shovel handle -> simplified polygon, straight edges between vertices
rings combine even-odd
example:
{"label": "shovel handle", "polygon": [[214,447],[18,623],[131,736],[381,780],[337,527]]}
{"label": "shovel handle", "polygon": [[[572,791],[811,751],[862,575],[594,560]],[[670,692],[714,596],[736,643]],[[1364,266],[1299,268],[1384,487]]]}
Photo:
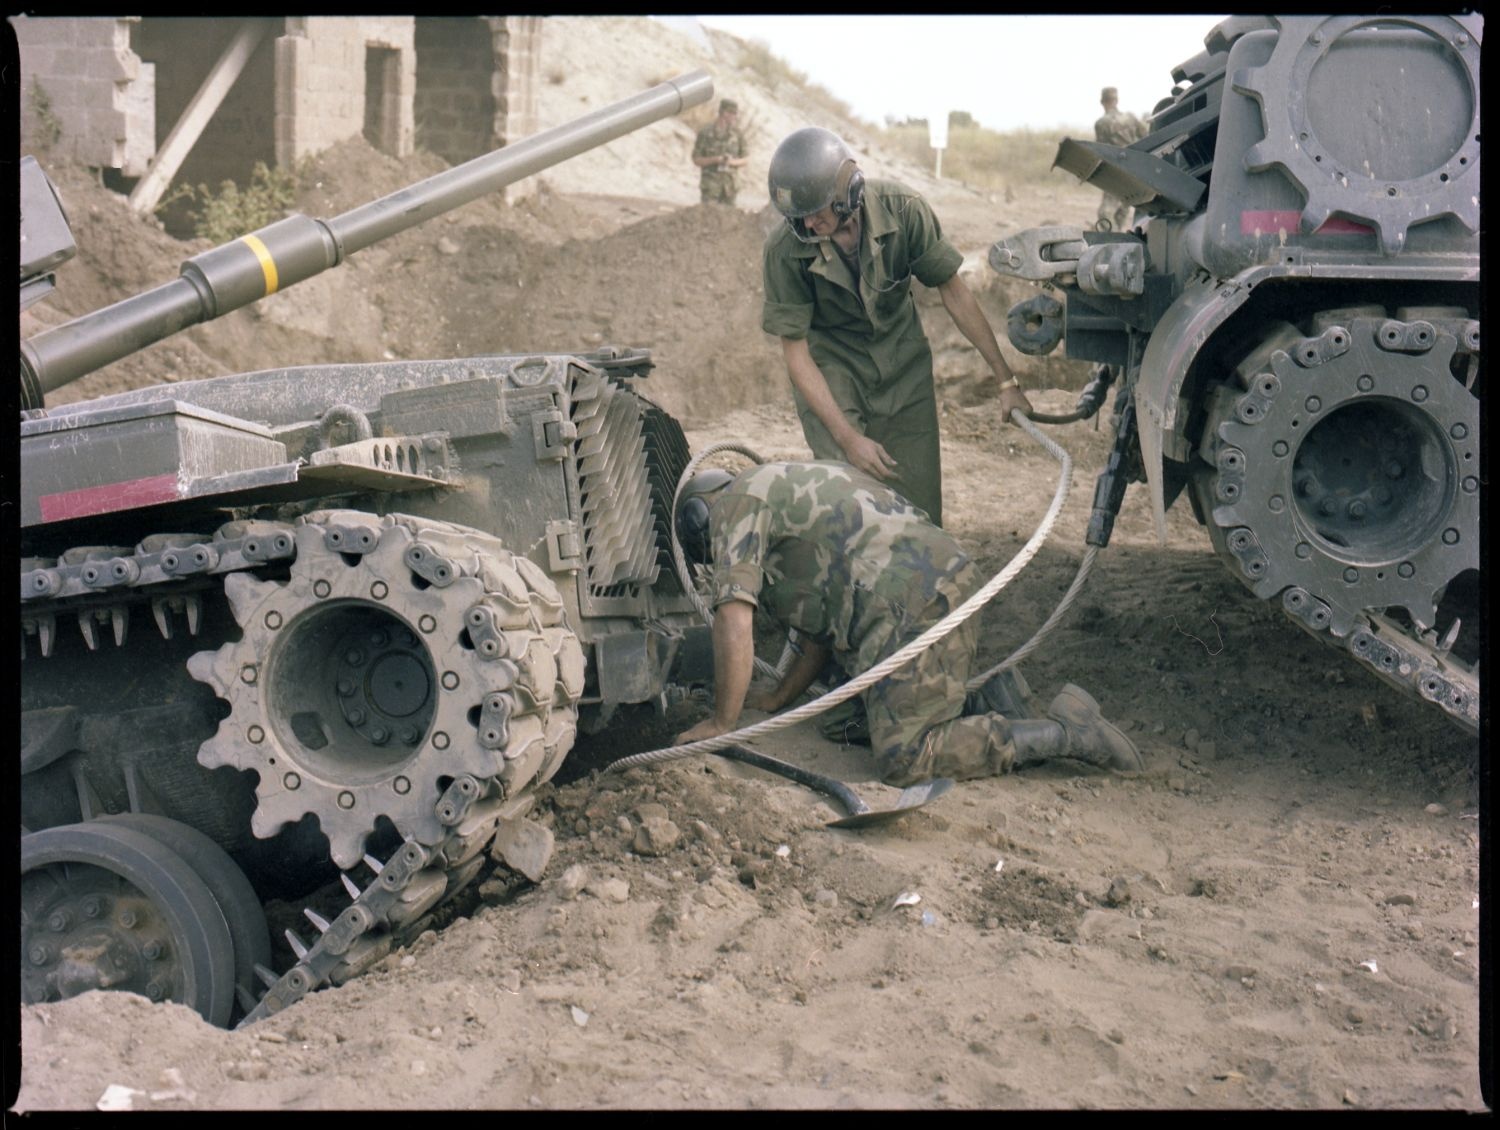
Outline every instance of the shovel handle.
{"label": "shovel handle", "polygon": [[720,756],[745,763],[789,779],[835,798],[845,807],[849,816],[855,816],[870,812],[869,808],[852,789],[842,782],[739,746],[731,745],[715,751]]}

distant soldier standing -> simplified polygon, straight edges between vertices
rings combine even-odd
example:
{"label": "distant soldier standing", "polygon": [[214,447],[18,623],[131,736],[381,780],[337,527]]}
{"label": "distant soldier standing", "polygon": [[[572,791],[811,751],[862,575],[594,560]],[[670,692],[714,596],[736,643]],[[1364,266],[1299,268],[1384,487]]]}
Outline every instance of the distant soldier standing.
{"label": "distant soldier standing", "polygon": [[[1095,123],[1095,139],[1099,142],[1121,147],[1127,147],[1147,134],[1146,126],[1134,115],[1118,109],[1118,96],[1116,87],[1106,87],[1102,89],[1100,102],[1105,112]],[[1130,205],[1105,191],[1098,211],[1096,229],[1103,231],[1125,231],[1130,224],[1133,210]]]}
{"label": "distant soldier standing", "polygon": [[742,133],[737,125],[738,109],[734,100],[722,99],[716,119],[699,130],[692,155],[693,162],[701,169],[700,180],[701,202],[734,205],[737,192],[737,178],[734,170],[747,164],[747,147]]}

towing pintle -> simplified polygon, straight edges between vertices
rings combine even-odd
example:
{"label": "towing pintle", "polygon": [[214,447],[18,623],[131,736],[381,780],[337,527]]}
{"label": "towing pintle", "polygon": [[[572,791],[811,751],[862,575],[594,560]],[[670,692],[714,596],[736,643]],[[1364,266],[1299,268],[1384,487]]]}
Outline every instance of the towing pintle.
{"label": "towing pintle", "polygon": [[[337,265],[354,252],[647,125],[708,101],[713,95],[713,79],[701,69],[670,79],[638,94],[449,169],[326,221],[296,214],[185,261],[178,279],[38,334],[21,345],[21,408],[42,408],[45,394],[183,329],[221,316]],[[51,290],[51,271],[72,254],[73,242],[54,189],[34,159],[22,162],[22,308]]]}

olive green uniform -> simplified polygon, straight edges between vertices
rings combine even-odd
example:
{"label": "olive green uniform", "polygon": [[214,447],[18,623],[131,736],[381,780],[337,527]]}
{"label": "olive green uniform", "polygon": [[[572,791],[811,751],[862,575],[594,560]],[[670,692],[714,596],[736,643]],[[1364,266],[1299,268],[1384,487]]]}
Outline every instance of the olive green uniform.
{"label": "olive green uniform", "polygon": [[[692,157],[697,158],[727,156],[733,158],[744,158],[748,153],[742,132],[736,126],[720,129],[716,119],[698,131]],[[734,205],[737,194],[737,170],[731,168],[705,167],[700,170],[700,191],[702,203],[718,203]]]}
{"label": "olive green uniform", "polygon": [[[859,432],[882,445],[899,466],[890,484],[940,526],[942,489],[938,422],[931,350],[922,329],[911,290],[912,277],[933,288],[952,279],[962,262],[962,254],[942,236],[940,224],[929,205],[915,192],[895,182],[871,180],[864,187],[857,279],[829,239],[805,244],[784,224],[768,236],[763,252],[763,330],[780,338],[805,339],[840,411]],[[818,459],[843,461],[844,453],[795,387],[794,398],[809,448]]]}
{"label": "olive green uniform", "polygon": [[[768,463],[741,474],[711,503],[712,605],[742,599],[830,649],[835,660],[852,676],[863,673],[931,627],[981,587],[977,568],[954,540],[885,485],[841,462]],[[906,785],[941,775],[959,779],[1008,771],[1015,756],[1007,721],[999,714],[962,715],[976,646],[978,617],[974,617],[864,692],[873,748],[889,784]]]}
{"label": "olive green uniform", "polygon": [[[1094,123],[1096,141],[1121,147],[1127,147],[1146,135],[1146,126],[1134,115],[1115,109],[1104,114]],[[1104,191],[1097,215],[1100,221],[1109,220],[1112,231],[1125,231],[1132,218],[1132,207],[1121,199]]]}

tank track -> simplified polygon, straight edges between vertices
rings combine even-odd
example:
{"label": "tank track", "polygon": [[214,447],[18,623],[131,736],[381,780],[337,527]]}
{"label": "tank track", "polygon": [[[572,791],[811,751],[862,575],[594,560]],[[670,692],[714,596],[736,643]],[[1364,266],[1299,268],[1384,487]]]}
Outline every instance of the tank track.
{"label": "tank track", "polygon": [[243,573],[226,578],[225,591],[244,638],[190,658],[188,671],[230,704],[232,712],[198,754],[201,765],[254,769],[259,775],[253,830],[263,838],[310,813],[317,815],[335,863],[346,870],[363,858],[365,837],[382,817],[426,845],[440,841],[439,779],[467,774],[508,794],[550,777],[572,745],[585,665],[581,647],[564,623],[562,598],[539,567],[477,530],[416,518],[349,511],[322,511],[303,517],[296,531],[297,554],[287,582],[261,581]]}
{"label": "tank track", "polygon": [[90,651],[99,649],[101,627],[108,625],[117,647],[125,645],[132,609],[148,605],[160,634],[171,639],[176,615],[185,617],[190,634],[197,635],[207,578],[260,568],[293,558],[295,529],[290,523],[242,519],[221,525],[211,537],[188,533],[150,535],[134,547],[85,546],[68,549],[57,558],[22,558],[21,563],[22,658],[28,637],[37,637],[42,657],[51,657],[59,621],[75,618]]}
{"label": "tank track", "polygon": [[[310,811],[318,815],[352,903],[331,922],[306,909],[319,936],[310,944],[286,932],[297,963],[283,975],[255,968],[267,991],[258,1002],[238,987],[246,1024],[281,1010],[325,982],[344,983],[423,928],[432,910],[469,884],[484,864],[486,847],[527,878],[538,879],[550,852],[550,834],[525,819],[538,785],[552,777],[573,743],[586,666],[581,647],[564,620],[562,599],[544,572],[481,531],[421,518],[323,510],[293,522],[229,522],[208,538],[195,534],[155,534],[134,547],[77,547],[53,559],[22,560],[22,641],[34,635],[50,657],[59,622],[75,616],[91,651],[101,645],[100,625],[111,624],[116,645],[124,645],[132,609],[149,605],[161,635],[171,638],[177,613],[197,635],[205,597],[218,577],[244,637],[189,659],[188,672],[230,703],[231,712],[197,754],[201,765],[255,769],[260,778],[252,827],[263,838]],[[300,739],[341,726],[346,759],[312,763]],[[383,864],[364,852],[365,838],[384,816],[406,842]],[[278,703],[278,693],[299,705],[355,704],[300,728]],[[328,652],[345,651],[353,632],[372,653],[364,664]],[[324,698],[297,698],[299,684],[316,681],[323,674]],[[372,775],[362,756],[396,750]],[[363,864],[374,876],[361,888],[350,874]],[[288,789],[287,773],[301,773],[310,788]],[[414,733],[395,732],[403,718]],[[266,682],[245,676],[266,669]],[[445,702],[462,688],[461,703]],[[381,790],[396,800],[374,801]]]}
{"label": "tank track", "polygon": [[1479,323],[1459,308],[1409,308],[1389,316],[1378,306],[1326,310],[1313,316],[1307,333],[1284,322],[1273,328],[1210,397],[1199,457],[1206,466],[1195,478],[1199,506],[1217,550],[1260,598],[1275,599],[1306,630],[1344,649],[1382,678],[1415,696],[1438,704],[1456,723],[1477,732],[1480,682],[1476,663],[1453,652],[1465,617],[1478,609],[1449,610],[1440,624],[1440,599],[1458,579],[1479,570],[1479,478],[1480,390],[1475,386],[1480,339]]}
{"label": "tank track", "polygon": [[331,923],[309,907],[302,912],[319,934],[311,945],[290,929],[284,934],[298,961],[281,976],[258,966],[256,972],[267,989],[258,1002],[240,1000],[246,1012],[238,1027],[247,1026],[283,1010],[326,982],[339,985],[359,975],[426,927],[428,912],[452,898],[473,880],[485,862],[484,849],[495,837],[501,824],[521,820],[535,799],[529,792],[507,802],[497,797],[483,798],[486,786],[466,774],[453,781],[440,798],[437,811],[446,832],[429,846],[410,839],[384,864],[369,854],[361,860],[374,877],[362,890],[345,869],[339,877],[352,902]]}

